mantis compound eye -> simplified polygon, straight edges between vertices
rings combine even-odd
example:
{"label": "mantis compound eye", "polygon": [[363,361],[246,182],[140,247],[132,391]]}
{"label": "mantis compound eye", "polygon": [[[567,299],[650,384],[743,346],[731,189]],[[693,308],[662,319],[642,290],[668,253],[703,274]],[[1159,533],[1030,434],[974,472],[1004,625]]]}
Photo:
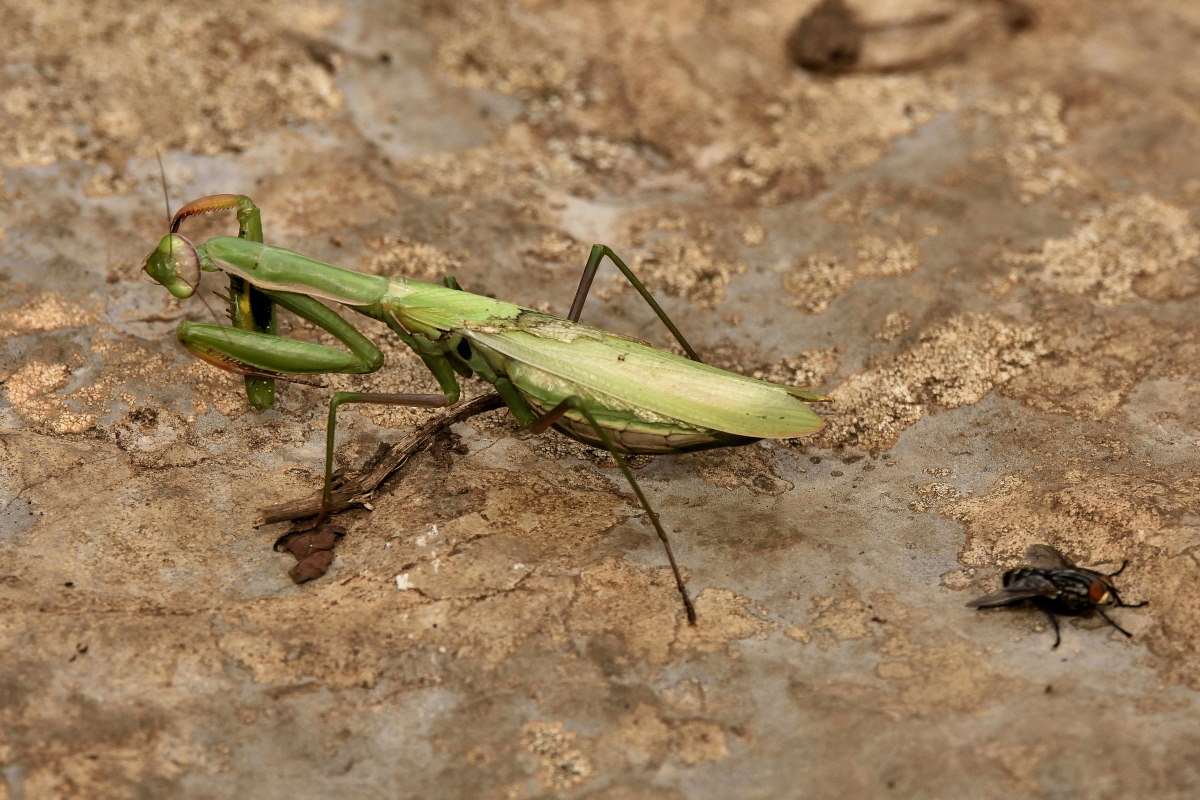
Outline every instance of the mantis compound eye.
{"label": "mantis compound eye", "polygon": [[163,238],[156,249],[146,257],[143,268],[150,277],[164,286],[177,298],[185,299],[191,296],[199,284],[201,268],[199,257],[193,245],[185,238],[173,233]]}

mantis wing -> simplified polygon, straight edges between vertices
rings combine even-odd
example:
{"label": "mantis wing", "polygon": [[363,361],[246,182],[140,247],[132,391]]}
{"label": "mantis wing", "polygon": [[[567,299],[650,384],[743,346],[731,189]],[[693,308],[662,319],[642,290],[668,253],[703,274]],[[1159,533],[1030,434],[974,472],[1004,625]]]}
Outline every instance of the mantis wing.
{"label": "mantis wing", "polygon": [[655,349],[640,342],[537,312],[526,310],[505,326],[470,326],[462,333],[471,341],[505,358],[504,369],[519,389],[547,395],[551,400],[576,393],[614,411],[627,411],[647,422],[674,422],[752,438],[780,438],[805,436],[822,428],[822,419],[802,400],[822,400],[821,396],[802,390],[736,374]]}

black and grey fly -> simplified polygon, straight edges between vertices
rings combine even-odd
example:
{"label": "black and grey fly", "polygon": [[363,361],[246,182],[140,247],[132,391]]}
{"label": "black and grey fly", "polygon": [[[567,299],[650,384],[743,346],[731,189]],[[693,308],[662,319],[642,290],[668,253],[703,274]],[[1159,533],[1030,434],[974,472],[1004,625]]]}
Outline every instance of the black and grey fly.
{"label": "black and grey fly", "polygon": [[1116,589],[1108,579],[1123,571],[1127,562],[1114,572],[1107,574],[1075,565],[1060,552],[1049,545],[1036,544],[1029,547],[1026,554],[1027,565],[1006,571],[1003,577],[1003,589],[968,602],[967,607],[984,608],[1014,605],[1029,599],[1046,614],[1054,627],[1055,639],[1052,649],[1059,647],[1060,637],[1057,615],[1079,615],[1094,610],[1109,624],[1127,637],[1133,636],[1105,614],[1101,606],[1138,607],[1146,605],[1145,601],[1133,604],[1122,601]]}

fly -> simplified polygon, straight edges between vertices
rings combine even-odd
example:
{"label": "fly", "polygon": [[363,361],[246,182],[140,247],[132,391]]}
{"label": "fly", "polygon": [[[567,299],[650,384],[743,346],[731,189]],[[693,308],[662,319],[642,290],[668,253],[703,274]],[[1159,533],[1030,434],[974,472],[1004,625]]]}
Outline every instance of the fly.
{"label": "fly", "polygon": [[966,606],[976,608],[987,608],[1014,605],[1029,599],[1048,616],[1053,626],[1055,634],[1054,650],[1061,643],[1057,615],[1079,615],[1095,610],[1110,625],[1127,637],[1133,636],[1105,613],[1102,606],[1111,606],[1135,608],[1147,605],[1146,601],[1134,604],[1123,602],[1116,589],[1108,579],[1121,573],[1128,562],[1123,563],[1115,572],[1107,574],[1075,565],[1058,550],[1046,544],[1030,545],[1026,553],[1027,565],[1006,571],[1003,577],[1004,589],[969,601]]}

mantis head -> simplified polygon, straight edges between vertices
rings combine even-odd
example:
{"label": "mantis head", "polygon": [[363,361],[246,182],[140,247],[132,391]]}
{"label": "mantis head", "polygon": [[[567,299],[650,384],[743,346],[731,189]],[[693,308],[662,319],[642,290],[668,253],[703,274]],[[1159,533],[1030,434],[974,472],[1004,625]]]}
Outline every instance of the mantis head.
{"label": "mantis head", "polygon": [[192,295],[199,283],[201,265],[195,246],[185,238],[177,234],[170,234],[162,239],[156,249],[145,258],[143,268],[150,277],[167,288],[176,298],[185,299]]}

